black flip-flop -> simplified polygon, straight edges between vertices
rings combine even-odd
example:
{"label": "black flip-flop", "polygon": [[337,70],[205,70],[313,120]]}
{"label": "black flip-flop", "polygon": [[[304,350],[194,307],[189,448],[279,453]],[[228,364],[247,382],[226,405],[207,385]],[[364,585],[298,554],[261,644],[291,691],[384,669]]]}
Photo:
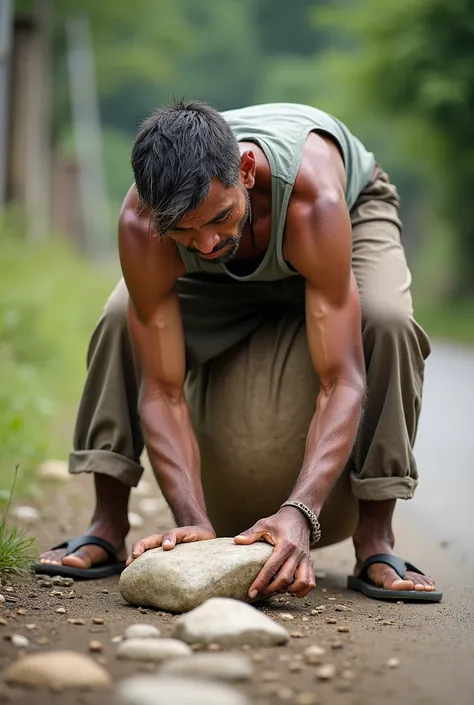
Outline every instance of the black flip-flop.
{"label": "black flip-flop", "polygon": [[113,545],[109,542],[101,537],[90,535],[82,535],[82,536],[65,541],[58,545],[53,547],[51,550],[66,548],[66,556],[75,552],[80,548],[89,545],[96,545],[102,548],[108,553],[108,559],[87,569],[83,569],[66,566],[62,564],[40,563],[34,563],[33,568],[36,574],[42,574],[54,576],[70,577],[77,580],[94,579],[99,579],[119,574],[125,569],[125,563],[118,560],[117,554]]}
{"label": "black flip-flop", "polygon": [[368,578],[368,570],[371,565],[378,563],[383,563],[394,569],[401,579],[405,579],[407,570],[423,575],[425,574],[412,564],[400,558],[390,554],[375,554],[367,559],[362,566],[358,576],[348,576],[347,585],[348,588],[362,593],[367,596],[374,599],[419,602],[417,601],[440,602],[444,594],[440,591],[392,590],[377,586]]}

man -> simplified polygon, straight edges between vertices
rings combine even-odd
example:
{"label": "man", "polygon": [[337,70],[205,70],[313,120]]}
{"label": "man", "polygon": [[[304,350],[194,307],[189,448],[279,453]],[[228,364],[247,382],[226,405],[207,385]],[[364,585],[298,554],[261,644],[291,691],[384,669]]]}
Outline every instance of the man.
{"label": "man", "polygon": [[[290,362],[296,345],[287,341],[293,320],[305,320],[305,342],[319,382],[319,395],[313,390],[310,373],[305,372],[306,389],[292,398],[284,420],[271,415],[275,394],[260,414],[274,422],[279,434],[308,399],[313,411],[304,429],[299,421],[285,446],[304,443],[296,473],[293,460],[272,474],[278,462],[271,449],[256,471],[240,463],[227,475],[230,484],[246,472],[246,492],[239,502],[222,488],[220,531],[226,533],[226,513],[241,519],[252,515],[255,526],[240,525],[235,543],[246,544],[263,539],[275,546],[272,555],[248,591],[251,598],[287,589],[303,598],[315,585],[310,550],[322,535],[325,544],[333,542],[348,510],[331,505],[343,485],[343,470],[349,468],[352,497],[358,499],[358,522],[353,535],[357,564],[348,586],[377,598],[441,600],[432,579],[393,555],[392,515],[397,499],[412,497],[418,479],[412,450],[421,403],[424,361],[429,353],[429,339],[413,318],[409,273],[400,239],[397,192],[371,155],[344,125],[328,114],[308,106],[288,104],[255,106],[220,114],[204,103],[180,103],[156,112],[143,125],[133,146],[132,160],[135,182],[125,198],[119,222],[119,252],[124,279],[111,296],[90,343],[86,384],[78,419],[71,472],[94,472],[97,506],[88,534],[43,554],[36,570],[94,578],[121,571],[126,554],[127,510],[130,488],[139,482],[143,438],[155,476],[173,513],[178,528],[145,538],[134,545],[129,562],[153,547],[171,550],[177,543],[210,539],[217,534],[207,505],[227,461],[203,458],[202,468],[213,463],[214,480],[202,489],[200,448],[195,427],[209,414],[227,382],[203,404],[188,404],[184,388],[187,371],[212,370],[200,378],[201,392],[211,390],[214,361],[241,359],[261,329],[270,326],[264,356],[248,380],[241,372],[238,385],[257,385],[286,345]],[[243,453],[242,446],[265,447],[266,434],[254,434],[251,409],[239,411],[246,430],[229,429],[240,438],[228,455]],[[231,402],[211,432],[200,433],[201,445],[216,449],[235,410]],[[270,492],[270,516],[259,515],[251,508],[263,500],[255,490],[261,471],[281,490]]]}

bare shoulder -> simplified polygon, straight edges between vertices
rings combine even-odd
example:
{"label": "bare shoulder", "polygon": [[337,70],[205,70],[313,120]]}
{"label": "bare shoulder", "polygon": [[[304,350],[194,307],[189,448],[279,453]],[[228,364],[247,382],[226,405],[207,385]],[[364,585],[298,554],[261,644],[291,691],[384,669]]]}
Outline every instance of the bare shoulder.
{"label": "bare shoulder", "polygon": [[185,268],[175,243],[167,237],[159,237],[151,222],[149,212],[141,206],[136,189],[133,185],[129,190],[123,202],[119,218],[118,237],[120,261],[122,270],[132,301],[140,316],[147,317],[173,288],[177,279],[185,273]]}
{"label": "bare shoulder", "polygon": [[300,166],[292,194],[292,199],[303,201],[308,200],[313,201],[319,197],[339,194],[344,194],[346,183],[346,172],[342,155],[336,142],[328,136],[316,133],[310,133],[306,141]]}

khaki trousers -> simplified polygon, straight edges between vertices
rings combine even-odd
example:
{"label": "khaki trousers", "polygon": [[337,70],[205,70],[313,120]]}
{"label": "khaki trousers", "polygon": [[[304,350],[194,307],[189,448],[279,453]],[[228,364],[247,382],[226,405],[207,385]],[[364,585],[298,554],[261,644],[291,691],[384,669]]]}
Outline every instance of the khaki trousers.
{"label": "khaki trousers", "polygon": [[[188,366],[186,393],[201,451],[203,484],[209,516],[218,535],[233,535],[251,526],[256,520],[275,512],[288,496],[297,477],[304,454],[306,436],[318,392],[318,381],[308,352],[304,315],[304,280],[298,276],[274,282],[237,282],[224,275],[189,275],[177,283],[184,326]],[[363,418],[348,466],[340,478],[321,515],[323,546],[351,536],[357,521],[357,500],[411,499],[419,479],[413,449],[421,406],[424,362],[431,349],[426,334],[414,319],[410,289],[411,277],[401,242],[398,192],[378,166],[351,212],[353,231],[353,268],[361,295],[363,344],[367,371],[367,396]],[[128,292],[121,280],[108,301],[91,339],[88,354],[88,373],[78,415],[70,471],[105,473],[128,485],[137,486],[143,469],[140,462],[143,441],[137,403],[139,380],[127,328]]]}

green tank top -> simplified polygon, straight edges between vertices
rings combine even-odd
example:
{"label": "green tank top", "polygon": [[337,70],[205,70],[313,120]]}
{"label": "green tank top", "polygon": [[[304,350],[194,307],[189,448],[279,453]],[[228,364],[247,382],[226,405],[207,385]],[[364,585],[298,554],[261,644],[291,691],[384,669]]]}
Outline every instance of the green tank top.
{"label": "green tank top", "polygon": [[285,103],[276,103],[254,106],[223,112],[223,116],[231,127],[238,142],[254,142],[264,151],[270,166],[272,178],[271,238],[266,253],[258,266],[249,274],[241,277],[229,270],[225,263],[206,262],[177,244],[187,273],[204,272],[211,274],[226,274],[236,280],[249,281],[274,281],[299,274],[284,261],[282,247],[288,204],[301,161],[306,138],[310,132],[325,134],[333,138],[341,150],[346,170],[346,182],[345,198],[349,211],[369,181],[375,162],[373,154],[367,151],[358,139],[354,137],[345,125],[329,114],[310,106]]}

